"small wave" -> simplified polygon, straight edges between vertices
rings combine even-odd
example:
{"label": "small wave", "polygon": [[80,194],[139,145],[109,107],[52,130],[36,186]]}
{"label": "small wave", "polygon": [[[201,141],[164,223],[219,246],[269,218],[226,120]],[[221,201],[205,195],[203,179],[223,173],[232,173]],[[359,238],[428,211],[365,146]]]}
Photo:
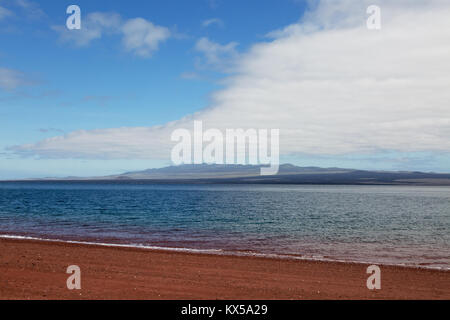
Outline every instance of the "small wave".
{"label": "small wave", "polygon": [[25,240],[42,241],[49,242],[66,243],[77,244],[98,246],[113,247],[136,248],[155,250],[173,251],[177,251],[197,253],[219,253],[224,251],[220,249],[199,249],[185,248],[169,247],[151,246],[139,244],[122,244],[104,243],[98,242],[80,241],[72,240],[52,239],[33,237],[27,236],[5,235],[0,235],[0,238],[9,239]]}

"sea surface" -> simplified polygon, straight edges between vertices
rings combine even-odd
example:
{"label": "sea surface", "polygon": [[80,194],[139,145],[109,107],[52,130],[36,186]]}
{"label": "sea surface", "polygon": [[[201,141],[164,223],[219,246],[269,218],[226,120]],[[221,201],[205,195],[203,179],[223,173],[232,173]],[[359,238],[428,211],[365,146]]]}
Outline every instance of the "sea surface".
{"label": "sea surface", "polygon": [[199,251],[221,254],[264,255],[296,259],[310,259],[348,261],[414,266],[432,268],[450,269],[450,187],[386,186],[222,185],[207,185],[155,184],[139,182],[5,182],[0,184],[0,237],[23,237],[157,248]]}

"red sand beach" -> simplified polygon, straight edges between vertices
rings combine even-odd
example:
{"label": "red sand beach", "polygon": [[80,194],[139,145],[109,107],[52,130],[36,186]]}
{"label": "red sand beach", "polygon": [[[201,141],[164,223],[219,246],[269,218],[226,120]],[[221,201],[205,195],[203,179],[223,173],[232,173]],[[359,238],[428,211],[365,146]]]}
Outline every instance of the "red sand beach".
{"label": "red sand beach", "polygon": [[[27,240],[0,239],[0,299],[450,299],[450,271],[445,271],[389,266],[381,266],[381,290],[369,291],[366,286],[366,265],[360,264],[332,262],[302,261],[254,257],[227,256],[161,251],[133,248],[106,247],[87,245]],[[78,265],[81,269],[81,290],[67,290],[66,283],[68,276],[65,271],[69,265]]]}

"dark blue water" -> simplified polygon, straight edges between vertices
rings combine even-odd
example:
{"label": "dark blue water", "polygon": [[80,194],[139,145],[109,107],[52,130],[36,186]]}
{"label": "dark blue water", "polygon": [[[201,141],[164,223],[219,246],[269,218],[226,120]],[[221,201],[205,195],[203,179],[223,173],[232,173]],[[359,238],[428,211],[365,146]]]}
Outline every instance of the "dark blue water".
{"label": "dark blue water", "polygon": [[55,239],[109,243],[197,249],[217,249],[232,253],[254,253],[292,255],[293,257],[316,258],[450,268],[450,187],[356,186],[316,186],[206,185],[163,185],[132,183],[0,183],[0,234]]}

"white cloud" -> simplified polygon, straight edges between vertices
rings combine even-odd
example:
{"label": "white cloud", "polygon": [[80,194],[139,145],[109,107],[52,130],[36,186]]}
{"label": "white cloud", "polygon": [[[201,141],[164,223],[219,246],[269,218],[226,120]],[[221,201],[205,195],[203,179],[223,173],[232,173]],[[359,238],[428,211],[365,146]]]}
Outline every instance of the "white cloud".
{"label": "white cloud", "polygon": [[[129,158],[169,159],[171,146],[170,134],[176,127],[192,128],[193,119],[202,120],[205,127],[222,129],[229,128],[280,128],[280,153],[285,154],[333,155],[370,153],[375,154],[381,150],[391,150],[399,152],[450,152],[450,41],[450,3],[441,1],[418,1],[412,6],[402,6],[406,1],[395,2],[384,0],[378,2],[382,10],[382,29],[378,31],[367,31],[365,6],[372,2],[343,2],[338,14],[333,14],[333,1],[324,1],[298,23],[272,34],[273,40],[254,45],[250,51],[239,57],[235,74],[228,78],[226,88],[215,93],[211,107],[177,121],[151,128],[122,128],[76,132],[36,143],[12,148],[17,153],[46,157]],[[223,49],[206,39],[200,42],[199,47],[211,62],[216,62],[216,54]],[[227,48],[234,51],[235,44]]]}
{"label": "white cloud", "polygon": [[223,45],[212,41],[205,37],[199,39],[196,43],[195,50],[203,54],[205,59],[202,65],[224,71],[226,71],[233,67],[231,64],[237,59],[238,55],[236,48],[239,44],[235,42],[231,42],[227,44]]}
{"label": "white cloud", "polygon": [[220,27],[224,27],[224,24],[222,20],[218,18],[213,18],[202,21],[202,25],[204,27],[208,27],[215,24]]}
{"label": "white cloud", "polygon": [[129,19],[123,26],[122,31],[124,35],[123,42],[126,50],[134,53],[139,56],[146,57],[151,56],[154,51],[158,50],[159,44],[160,43],[166,40],[170,37],[170,33],[169,29],[165,27],[157,26],[146,20],[141,18]]}
{"label": "white cloud", "polygon": [[12,90],[15,89],[20,86],[25,85],[29,83],[25,76],[22,72],[16,70],[5,68],[0,67],[0,89],[8,90]]}
{"label": "white cloud", "polygon": [[111,13],[94,12],[87,15],[82,21],[82,25],[80,30],[69,30],[64,26],[53,26],[52,28],[60,34],[60,40],[64,42],[68,42],[80,47],[89,45],[94,40],[100,39],[105,35],[118,35],[122,36],[122,41],[124,49],[137,55],[143,57],[150,57],[152,53],[158,49],[160,42],[167,40],[170,36],[170,32],[166,27],[158,26],[142,18],[123,20],[119,14]]}

